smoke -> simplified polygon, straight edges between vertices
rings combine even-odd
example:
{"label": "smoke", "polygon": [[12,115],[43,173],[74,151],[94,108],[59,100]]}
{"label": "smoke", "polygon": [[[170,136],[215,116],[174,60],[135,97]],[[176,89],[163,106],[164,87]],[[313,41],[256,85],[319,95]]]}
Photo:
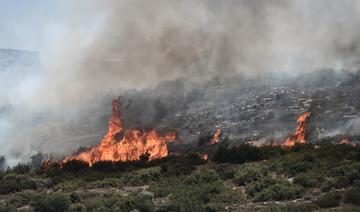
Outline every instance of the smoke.
{"label": "smoke", "polygon": [[140,89],[155,85],[160,81],[186,77],[196,80],[210,78],[215,75],[227,76],[240,73],[250,77],[272,72],[281,72],[296,73],[325,68],[357,69],[359,64],[358,56],[359,22],[356,17],[360,9],[360,3],[356,1],[339,2],[335,0],[327,1],[285,1],[281,0],[203,1],[169,1],[161,0],[149,3],[140,0],[130,1],[106,1],[94,3],[92,8],[80,18],[76,16],[75,25],[73,18],[69,20],[67,33],[63,33],[65,39],[52,46],[56,54],[46,59],[49,72],[47,87],[60,97],[60,101],[78,99],[79,94],[85,95],[107,89],[128,88]]}
{"label": "smoke", "polygon": [[[46,29],[44,44],[40,50],[41,71],[34,75],[28,76],[15,86],[7,96],[13,112],[0,122],[1,126],[6,126],[6,133],[0,143],[6,143],[15,159],[35,150],[62,154],[83,144],[95,143],[97,137],[87,138],[89,131],[100,136],[105,130],[101,127],[97,128],[91,125],[99,125],[99,120],[105,120],[110,114],[98,112],[104,108],[104,103],[125,89],[142,89],[155,87],[159,82],[181,78],[188,78],[196,82],[203,82],[216,76],[222,78],[239,74],[246,78],[258,77],[265,74],[297,74],[324,68],[331,68],[355,70],[359,68],[359,44],[360,21],[357,17],[360,11],[360,2],[356,1],[321,0],[317,1],[307,0],[295,1],[275,0],[247,0],[211,1],[189,0],[178,1],[170,0],[158,0],[154,1],[136,0],[130,1],[107,0],[103,1],[87,1],[84,7],[84,2],[72,1],[63,1],[61,9],[66,11],[59,22],[54,21]],[[76,124],[79,117],[87,117],[89,126],[85,132]],[[101,93],[109,93],[104,98]],[[154,106],[161,107],[161,103]]]}

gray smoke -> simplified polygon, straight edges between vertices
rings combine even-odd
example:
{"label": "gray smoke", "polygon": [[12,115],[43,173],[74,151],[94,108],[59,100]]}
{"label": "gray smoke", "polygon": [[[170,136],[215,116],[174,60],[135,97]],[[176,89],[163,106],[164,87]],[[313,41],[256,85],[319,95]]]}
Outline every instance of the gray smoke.
{"label": "gray smoke", "polygon": [[[110,110],[101,113],[111,98],[117,96],[121,90],[154,88],[159,82],[186,78],[201,84],[214,77],[222,78],[240,75],[247,79],[258,78],[266,74],[287,74],[294,75],[319,69],[328,68],[355,70],[359,69],[359,62],[360,2],[356,0],[341,1],[337,0],[295,0],[291,1],[279,0],[235,0],[223,1],[211,0],[207,1],[193,0],[158,0],[154,1],[138,0],[129,1],[107,0],[105,1],[89,1],[87,6],[83,6],[84,2],[70,1],[66,3],[70,15],[64,18],[65,30],[59,35],[49,34],[46,45],[40,53],[41,71],[25,79],[28,84],[19,83],[14,85],[16,97],[8,98],[7,102],[13,111],[0,123],[7,127],[6,133],[0,142],[8,147],[5,151],[9,151],[15,158],[21,158],[33,151],[38,151],[64,154],[82,145],[96,143],[104,131],[104,127],[95,127],[101,124],[105,126]],[[151,106],[162,109],[161,101]],[[78,123],[79,118],[87,120],[85,125]]]}

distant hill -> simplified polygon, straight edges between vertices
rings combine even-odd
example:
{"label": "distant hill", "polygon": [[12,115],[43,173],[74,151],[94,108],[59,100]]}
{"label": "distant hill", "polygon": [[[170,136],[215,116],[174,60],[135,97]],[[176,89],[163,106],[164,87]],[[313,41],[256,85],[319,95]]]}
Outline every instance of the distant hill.
{"label": "distant hill", "polygon": [[16,67],[31,67],[36,66],[39,64],[39,60],[38,53],[34,51],[17,50],[13,49],[0,49],[0,71],[2,71],[12,69]]}

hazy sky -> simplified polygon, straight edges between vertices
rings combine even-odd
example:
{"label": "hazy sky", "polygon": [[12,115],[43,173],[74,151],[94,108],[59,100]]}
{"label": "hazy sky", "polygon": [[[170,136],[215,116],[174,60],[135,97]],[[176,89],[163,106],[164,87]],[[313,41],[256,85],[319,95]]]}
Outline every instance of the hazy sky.
{"label": "hazy sky", "polygon": [[[67,21],[73,21],[75,16],[80,13],[92,12],[89,8],[94,5],[92,0],[88,1],[70,0],[33,0],[29,1],[25,0],[0,0],[0,48],[9,48],[29,50],[41,50],[49,44],[66,33],[68,25]],[[84,17],[82,13],[79,18]],[[89,19],[89,24],[91,24],[91,19]],[[96,15],[92,17],[96,18]]]}

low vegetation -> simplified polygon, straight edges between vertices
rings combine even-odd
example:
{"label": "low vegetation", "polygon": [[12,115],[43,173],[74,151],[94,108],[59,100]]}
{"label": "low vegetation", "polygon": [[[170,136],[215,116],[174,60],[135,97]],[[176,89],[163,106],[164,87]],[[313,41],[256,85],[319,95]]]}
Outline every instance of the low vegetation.
{"label": "low vegetation", "polygon": [[79,161],[71,161],[63,166],[55,165],[40,169],[34,169],[26,165],[20,165],[0,172],[0,211],[59,211],[222,211],[226,210],[275,212],[282,211],[318,211],[331,209],[335,211],[359,211],[360,203],[360,148],[347,145],[323,145],[318,148],[310,145],[296,146],[291,149],[287,149],[276,147],[255,147],[247,145],[232,146],[224,144],[220,144],[215,152],[209,154],[211,162],[203,160],[200,154],[194,152],[179,156],[170,156],[166,158],[154,161],[142,161],[122,163],[100,162],[91,167]]}

